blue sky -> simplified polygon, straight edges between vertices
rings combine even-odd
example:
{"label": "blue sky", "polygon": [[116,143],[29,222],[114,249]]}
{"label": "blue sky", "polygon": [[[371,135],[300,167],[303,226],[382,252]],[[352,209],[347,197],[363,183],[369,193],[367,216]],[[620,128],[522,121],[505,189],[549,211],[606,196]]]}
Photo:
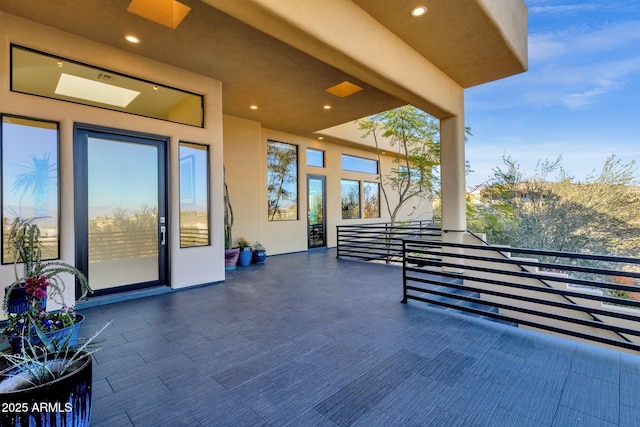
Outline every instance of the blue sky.
{"label": "blue sky", "polygon": [[465,92],[466,114],[465,121],[472,133],[466,145],[466,156],[474,172],[466,178],[468,185],[477,185],[487,180],[495,167],[503,166],[503,155],[510,156],[519,163],[526,176],[532,176],[538,160],[554,160],[561,154],[563,168],[578,181],[600,171],[607,157],[614,154],[625,163],[635,160],[636,167],[640,167],[640,0],[524,0],[529,10],[529,70],[525,73],[469,89]]}

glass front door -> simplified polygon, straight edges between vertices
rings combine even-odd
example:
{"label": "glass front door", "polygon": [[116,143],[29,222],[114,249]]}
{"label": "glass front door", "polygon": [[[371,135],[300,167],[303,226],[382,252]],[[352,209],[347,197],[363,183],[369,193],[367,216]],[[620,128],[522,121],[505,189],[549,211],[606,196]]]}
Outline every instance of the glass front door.
{"label": "glass front door", "polygon": [[91,286],[98,294],[112,291],[157,285],[165,282],[165,252],[167,245],[167,225],[165,209],[165,140],[152,139],[134,135],[107,133],[79,128],[76,133],[76,191],[77,263],[87,275]]}
{"label": "glass front door", "polygon": [[307,179],[308,207],[308,248],[326,246],[325,234],[325,212],[324,208],[325,204],[325,177],[309,175]]}

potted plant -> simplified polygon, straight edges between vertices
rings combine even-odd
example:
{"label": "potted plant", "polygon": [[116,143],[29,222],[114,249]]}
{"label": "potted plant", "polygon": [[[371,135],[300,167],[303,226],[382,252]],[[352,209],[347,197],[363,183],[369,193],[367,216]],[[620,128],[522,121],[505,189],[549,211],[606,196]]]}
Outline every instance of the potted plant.
{"label": "potted plant", "polygon": [[99,349],[94,345],[94,339],[108,326],[110,322],[90,338],[81,344],[71,345],[69,337],[48,337],[39,327],[35,319],[29,318],[30,325],[24,330],[35,331],[40,341],[36,345],[29,340],[25,340],[25,345],[18,354],[6,354],[0,362],[0,399],[4,405],[0,417],[0,425],[23,426],[39,425],[44,426],[89,426],[91,415],[92,365],[92,354]]}
{"label": "potted plant", "polygon": [[256,242],[253,246],[253,253],[252,258],[255,263],[262,263],[265,261],[266,257],[266,249],[260,242],[256,241]]}
{"label": "potted plant", "polygon": [[247,266],[251,263],[252,255],[252,249],[250,244],[248,240],[240,236],[237,240],[237,244],[240,251],[239,256],[239,265],[243,266]]}
{"label": "potted plant", "polygon": [[[235,269],[237,264],[240,250],[232,247],[233,240],[232,236],[233,216],[233,211],[231,206],[228,188],[225,177],[224,182],[224,204],[225,208],[224,213],[224,224],[225,246],[225,269],[230,270]],[[226,171],[222,173],[226,175]]]}
{"label": "potted plant", "polygon": [[[40,229],[35,222],[38,218],[23,219],[17,217],[11,224],[7,240],[9,249],[14,261],[15,280],[5,290],[3,309],[7,316],[7,321],[2,331],[8,338],[15,353],[26,345],[26,340],[37,345],[39,338],[30,325],[32,320],[39,326],[39,330],[46,334],[70,336],[76,338],[83,316],[77,315],[73,309],[67,306],[64,300],[65,285],[60,275],[66,273],[77,278],[81,291],[80,299],[85,298],[88,293],[92,291],[84,274],[74,267],[61,261],[43,261],[41,251],[42,246]],[[46,311],[47,299],[53,300],[63,308],[55,311]],[[18,263],[23,264],[23,275],[18,274]]]}
{"label": "potted plant", "polygon": [[[0,416],[0,425],[25,426],[37,425],[50,426],[89,426],[91,411],[92,363],[92,343],[97,334],[82,343],[78,336],[79,328],[84,318],[66,305],[64,299],[65,285],[60,275],[69,274],[77,278],[83,299],[91,291],[86,276],[76,268],[60,261],[42,261],[42,246],[40,229],[35,222],[38,218],[25,219],[17,218],[11,224],[7,241],[14,263],[15,280],[5,290],[3,305],[7,318],[3,331],[11,343],[12,353],[4,354],[0,361],[0,400],[5,406]],[[61,310],[46,311],[47,300],[52,300],[61,305]],[[22,276],[18,271],[20,262],[23,266]]]}

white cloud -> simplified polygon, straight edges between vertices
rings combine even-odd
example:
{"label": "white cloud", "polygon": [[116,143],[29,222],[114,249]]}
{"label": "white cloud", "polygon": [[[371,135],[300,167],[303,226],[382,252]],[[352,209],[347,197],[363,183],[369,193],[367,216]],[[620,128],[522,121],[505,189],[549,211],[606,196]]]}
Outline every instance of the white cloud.
{"label": "white cloud", "polygon": [[631,81],[636,80],[640,72],[640,50],[636,48],[640,41],[640,20],[619,23],[584,27],[564,27],[560,30],[544,32],[530,35],[530,69],[525,73],[486,85],[472,91],[479,94],[490,91],[494,94],[503,94],[493,98],[490,107],[471,103],[475,108],[486,110],[499,110],[507,108],[517,108],[519,104],[528,103],[533,106],[563,105],[571,109],[583,109],[592,107],[609,94],[620,91]]}
{"label": "white cloud", "polygon": [[[551,60],[556,60],[566,61],[584,54],[594,57],[601,53],[606,53],[629,46],[636,47],[640,37],[640,20],[632,20],[627,22],[613,23],[606,23],[599,27],[575,25],[558,31],[550,31],[530,34],[528,38],[529,42],[529,62],[534,65],[547,62]],[[636,48],[629,51],[637,51]]]}
{"label": "white cloud", "polygon": [[589,3],[585,4],[573,5],[562,5],[540,6],[533,6],[529,7],[529,12],[532,14],[552,14],[574,12],[579,12],[595,10],[602,7],[601,5]]}

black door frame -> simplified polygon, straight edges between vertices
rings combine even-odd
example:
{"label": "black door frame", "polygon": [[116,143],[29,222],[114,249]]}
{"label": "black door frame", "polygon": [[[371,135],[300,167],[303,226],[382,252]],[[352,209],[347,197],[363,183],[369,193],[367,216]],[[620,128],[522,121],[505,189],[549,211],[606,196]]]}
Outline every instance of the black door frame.
{"label": "black door frame", "polygon": [[[327,242],[326,238],[327,234],[326,217],[326,176],[323,175],[307,174],[307,236],[308,248],[327,247]],[[323,244],[321,245],[311,245],[311,234],[310,221],[309,214],[310,216],[309,194],[310,196],[309,181],[312,179],[314,179],[322,181],[322,212],[323,224],[322,222],[323,234],[322,238]]]}
{"label": "black door frame", "polygon": [[[158,280],[121,286],[113,289],[97,290],[92,295],[100,295],[137,289],[164,285],[169,286],[170,270],[170,233],[169,190],[170,186],[169,177],[170,164],[169,159],[170,137],[81,123],[75,123],[73,144],[74,174],[75,266],[86,275],[88,272],[88,188],[87,184],[88,172],[87,168],[88,158],[87,142],[89,137],[93,137],[125,142],[152,145],[158,147],[158,219],[159,223],[158,238]],[[80,289],[76,285],[76,298]],[[163,234],[159,231],[164,225]],[[160,223],[164,216],[164,224]],[[164,245],[159,243],[164,239]]]}

